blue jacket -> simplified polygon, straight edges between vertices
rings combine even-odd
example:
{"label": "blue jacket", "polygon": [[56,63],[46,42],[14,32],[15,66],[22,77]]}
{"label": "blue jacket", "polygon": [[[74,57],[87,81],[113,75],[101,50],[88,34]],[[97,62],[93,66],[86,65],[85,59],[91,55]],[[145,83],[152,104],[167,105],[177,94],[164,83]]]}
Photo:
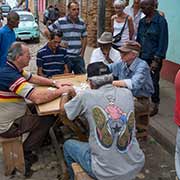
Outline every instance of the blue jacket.
{"label": "blue jacket", "polygon": [[150,69],[147,63],[141,59],[140,58],[136,58],[128,68],[128,66],[126,62],[122,61],[116,62],[118,63],[113,63],[108,65],[110,70],[114,76],[118,78],[118,80],[124,80],[129,90],[130,89],[132,92],[133,96],[139,97],[143,96],[144,97],[151,97],[151,96],[154,92],[153,84],[152,81],[150,73]]}
{"label": "blue jacket", "polygon": [[142,18],[139,23],[138,31],[137,36],[137,40],[141,45],[141,49],[140,58],[146,60],[149,65],[154,57],[155,56],[160,57],[158,58],[163,59],[166,57],[166,53],[168,46],[168,27],[166,19],[162,16],[156,11],[150,23],[147,23],[146,21],[146,17]]}

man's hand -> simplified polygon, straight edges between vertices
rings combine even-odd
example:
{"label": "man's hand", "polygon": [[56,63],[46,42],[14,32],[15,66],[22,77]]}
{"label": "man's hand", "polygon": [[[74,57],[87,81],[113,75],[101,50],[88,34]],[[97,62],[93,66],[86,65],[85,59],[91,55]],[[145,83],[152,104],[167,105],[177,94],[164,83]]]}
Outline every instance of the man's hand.
{"label": "man's hand", "polygon": [[63,96],[64,93],[67,93],[69,96],[74,97],[76,94],[75,89],[71,86],[63,86],[60,88]]}
{"label": "man's hand", "polygon": [[69,82],[63,83],[60,82],[62,81],[53,80],[53,81],[52,85],[57,88],[60,88],[64,86],[72,86],[73,84]]}
{"label": "man's hand", "polygon": [[161,58],[158,57],[156,55],[152,61],[151,66],[150,64],[151,72],[155,72],[156,71],[160,68],[160,65],[162,62]]}
{"label": "man's hand", "polygon": [[153,60],[150,66],[152,72],[156,71],[158,69],[159,65],[159,63],[157,61]]}
{"label": "man's hand", "polygon": [[120,87],[126,87],[126,83],[122,80],[116,80],[118,81],[113,81],[112,84],[113,86]]}

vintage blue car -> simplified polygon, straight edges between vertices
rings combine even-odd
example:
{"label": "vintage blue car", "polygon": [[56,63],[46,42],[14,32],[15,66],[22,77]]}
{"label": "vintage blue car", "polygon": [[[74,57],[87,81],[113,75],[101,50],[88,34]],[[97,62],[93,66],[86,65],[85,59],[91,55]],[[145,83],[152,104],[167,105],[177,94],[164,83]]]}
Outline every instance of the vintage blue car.
{"label": "vintage blue car", "polygon": [[5,18],[10,11],[11,11],[11,7],[7,4],[2,4],[0,7],[0,9],[2,10],[2,14]]}
{"label": "vintage blue car", "polygon": [[39,26],[34,17],[32,13],[27,11],[15,11],[19,14],[20,18],[20,22],[18,28],[15,28],[14,30],[16,35],[16,39],[19,40],[33,40],[38,43],[40,40],[40,33]]}

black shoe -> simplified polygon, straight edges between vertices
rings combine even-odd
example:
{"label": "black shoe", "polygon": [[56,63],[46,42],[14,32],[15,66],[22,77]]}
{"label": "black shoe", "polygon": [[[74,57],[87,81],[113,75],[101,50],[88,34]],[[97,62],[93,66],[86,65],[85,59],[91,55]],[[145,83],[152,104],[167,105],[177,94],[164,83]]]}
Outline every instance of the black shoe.
{"label": "black shoe", "polygon": [[150,117],[154,116],[154,115],[158,114],[159,109],[158,108],[158,104],[153,104],[153,106],[151,110],[150,111]]}
{"label": "black shoe", "polygon": [[25,171],[24,176],[27,178],[31,177],[34,171],[32,170],[31,169],[32,164],[26,159],[25,160]]}

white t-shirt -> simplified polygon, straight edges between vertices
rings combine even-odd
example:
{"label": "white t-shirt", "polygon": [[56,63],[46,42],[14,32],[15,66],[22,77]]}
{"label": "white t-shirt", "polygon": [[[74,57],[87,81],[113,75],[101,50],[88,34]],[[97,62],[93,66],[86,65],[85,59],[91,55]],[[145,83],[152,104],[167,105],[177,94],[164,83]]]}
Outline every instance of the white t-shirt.
{"label": "white t-shirt", "polygon": [[[104,62],[105,64],[109,64],[107,60],[106,60],[104,55],[100,48],[101,47],[94,49],[94,51],[93,51],[90,59],[90,63],[99,62]],[[111,47],[109,55],[109,57],[113,62],[117,62],[121,60],[120,52],[115,49]]]}
{"label": "white t-shirt", "polygon": [[137,36],[137,31],[139,24],[140,19],[141,19],[145,16],[143,12],[142,13],[141,8],[135,16],[134,15],[134,11],[133,6],[129,6],[131,5],[127,6],[124,10],[125,13],[131,16],[133,21],[134,27],[134,32],[133,39],[135,40]]}

